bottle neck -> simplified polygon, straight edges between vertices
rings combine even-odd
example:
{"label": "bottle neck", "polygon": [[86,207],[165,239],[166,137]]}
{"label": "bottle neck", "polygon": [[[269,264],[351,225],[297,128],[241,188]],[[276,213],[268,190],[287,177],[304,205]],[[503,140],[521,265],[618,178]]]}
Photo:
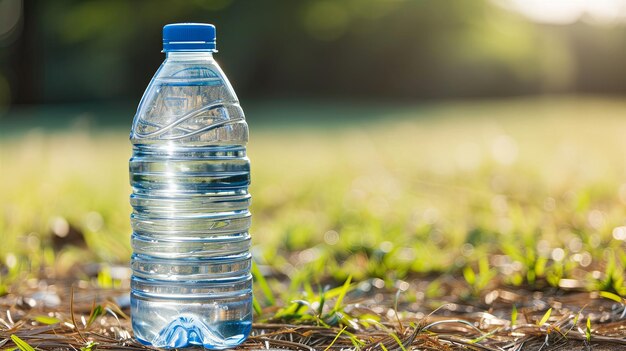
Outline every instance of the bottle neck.
{"label": "bottle neck", "polygon": [[172,51],[170,52],[166,52],[166,59],[169,60],[179,61],[200,60],[213,60],[213,53],[210,51]]}

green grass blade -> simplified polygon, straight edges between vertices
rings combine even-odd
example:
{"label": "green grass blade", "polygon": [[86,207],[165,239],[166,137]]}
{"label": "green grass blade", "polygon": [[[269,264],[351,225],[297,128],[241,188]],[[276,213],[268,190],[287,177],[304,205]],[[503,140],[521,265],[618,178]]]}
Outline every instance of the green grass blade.
{"label": "green grass blade", "polygon": [[80,351],[91,351],[95,350],[98,343],[97,343],[93,341],[89,341],[86,345],[80,348]]}
{"label": "green grass blade", "polygon": [[473,344],[476,343],[477,343],[493,335],[501,330],[500,328],[497,328],[488,333],[486,333],[477,338],[474,339],[469,342]]}
{"label": "green grass blade", "polygon": [[475,273],[472,268],[469,265],[465,267],[463,271],[463,275],[466,281],[469,285],[474,285],[474,284],[476,281],[476,277]]}
{"label": "green grass blade", "polygon": [[[312,299],[315,295],[315,294],[313,291],[313,289],[309,281],[307,280],[302,283],[306,296]],[[321,289],[322,288],[318,289],[321,290]]]}
{"label": "green grass blade", "polygon": [[614,301],[621,304],[624,304],[624,299],[618,295],[611,292],[605,291],[601,291],[599,294],[600,296]]}
{"label": "green grass blade", "polygon": [[320,316],[322,315],[324,307],[326,300],[325,292],[320,288],[320,292],[319,294],[320,296],[319,301],[319,305],[317,310],[317,314]]}
{"label": "green grass blade", "polygon": [[587,318],[585,334],[587,342],[590,342],[591,338],[591,324],[590,317]]}
{"label": "green grass blade", "polygon": [[353,344],[356,348],[358,351],[363,346],[367,344],[365,342],[360,340],[357,336],[347,331],[344,331],[343,334],[347,335],[350,339]]}
{"label": "green grass blade", "polygon": [[578,324],[579,318],[581,314],[580,310],[576,315],[572,323],[575,327]]}
{"label": "green grass blade", "polygon": [[402,291],[400,290],[398,290],[395,295],[394,304],[394,309],[393,311],[397,321],[400,328],[401,333],[405,332],[404,331],[404,328],[402,324],[401,320],[398,313],[398,302]]}
{"label": "green grass blade", "polygon": [[488,256],[483,256],[479,261],[479,274],[482,276],[488,276],[490,272],[489,261]]}
{"label": "green grass blade", "polygon": [[31,346],[26,342],[17,336],[17,335],[14,334],[10,336],[12,341],[14,342],[19,349],[19,350],[24,351],[35,351],[33,347]]}
{"label": "green grass blade", "polygon": [[518,312],[516,306],[517,305],[513,305],[512,311],[511,314],[511,326],[513,327],[515,326],[517,322]]}
{"label": "green grass blade", "polygon": [[38,316],[34,317],[34,320],[41,324],[50,325],[56,324],[61,322],[61,320],[57,318],[43,315]]}
{"label": "green grass blade", "polygon": [[538,324],[540,326],[544,325],[549,319],[551,315],[552,309],[553,308],[549,308],[547,312],[544,315]]}
{"label": "green grass blade", "polygon": [[102,306],[101,305],[97,305],[92,311],[87,322],[87,326],[89,326],[95,321],[97,317],[104,314],[104,310]]}
{"label": "green grass blade", "polygon": [[270,306],[275,306],[276,302],[275,298],[265,278],[254,261],[252,263],[251,272],[255,280],[258,284],[262,291]]}
{"label": "green grass blade", "polygon": [[257,299],[253,295],[253,308],[255,312],[258,316],[261,316],[262,314],[262,309]]}
{"label": "green grass blade", "polygon": [[582,308],[575,316],[572,322],[572,324],[571,328],[564,333],[565,336],[567,336],[571,330],[572,330],[577,327],[579,319],[582,313]]}
{"label": "green grass blade", "polygon": [[332,341],[324,350],[324,351],[328,351],[334,344],[339,337],[345,330],[347,327],[348,326],[344,326],[338,333]]}
{"label": "green grass blade", "polygon": [[391,333],[390,335],[398,344],[403,351],[407,351],[404,345],[397,335],[395,333]]}
{"label": "green grass blade", "polygon": [[352,279],[352,275],[350,275],[346,280],[342,288],[341,289],[333,310],[337,312],[340,308],[343,302],[343,300],[350,287],[351,279]]}

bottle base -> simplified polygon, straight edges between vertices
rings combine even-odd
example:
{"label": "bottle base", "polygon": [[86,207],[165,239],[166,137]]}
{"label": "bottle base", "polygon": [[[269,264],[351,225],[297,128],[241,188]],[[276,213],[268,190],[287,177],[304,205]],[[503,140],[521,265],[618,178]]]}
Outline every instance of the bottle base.
{"label": "bottle base", "polygon": [[[225,349],[235,347],[242,343],[249,336],[251,329],[251,323],[243,321],[233,322],[223,322],[211,328],[199,318],[193,315],[185,315],[177,318],[164,327],[151,341],[143,339],[140,335],[135,335],[136,339],[142,344],[166,349],[196,346],[200,346],[206,349],[217,350]],[[231,336],[225,337],[222,333],[226,333]]]}
{"label": "bottle base", "polygon": [[131,296],[131,310],[132,328],[136,339],[143,344],[166,349],[199,346],[209,349],[216,350],[231,348],[239,345],[248,337],[252,328],[252,320],[251,307],[252,299],[249,293],[229,298],[188,300],[149,297],[133,294]]}

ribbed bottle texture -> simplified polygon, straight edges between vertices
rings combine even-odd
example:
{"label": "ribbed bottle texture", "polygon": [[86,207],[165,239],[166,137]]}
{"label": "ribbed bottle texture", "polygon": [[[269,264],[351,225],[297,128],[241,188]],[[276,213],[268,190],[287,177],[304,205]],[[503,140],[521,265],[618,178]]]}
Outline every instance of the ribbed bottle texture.
{"label": "ribbed bottle texture", "polygon": [[171,52],[146,90],[135,117],[131,133],[133,152],[129,167],[132,190],[132,254],[131,309],[133,330],[138,341],[158,347],[173,348],[199,345],[209,349],[221,349],[236,346],[245,340],[251,329],[252,289],[250,245],[250,196],[248,192],[250,168],[246,152],[248,130],[241,107],[230,84],[209,52]]}

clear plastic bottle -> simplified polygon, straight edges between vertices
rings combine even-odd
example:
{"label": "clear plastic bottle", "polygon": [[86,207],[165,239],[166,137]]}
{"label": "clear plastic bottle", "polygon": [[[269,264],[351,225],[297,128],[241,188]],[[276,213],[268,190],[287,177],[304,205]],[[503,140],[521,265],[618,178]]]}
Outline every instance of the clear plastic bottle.
{"label": "clear plastic bottle", "polygon": [[215,27],[207,24],[170,24],[163,28],[163,41],[166,58],[144,93],[134,120],[130,137],[133,147],[129,170],[133,192],[131,198],[132,248],[131,315],[134,335],[141,343],[166,348],[176,348],[197,345],[210,349],[222,349],[238,345],[250,334],[252,320],[252,280],[251,276],[249,195],[250,167],[246,152],[248,128],[234,90],[212,56],[215,51]]}

